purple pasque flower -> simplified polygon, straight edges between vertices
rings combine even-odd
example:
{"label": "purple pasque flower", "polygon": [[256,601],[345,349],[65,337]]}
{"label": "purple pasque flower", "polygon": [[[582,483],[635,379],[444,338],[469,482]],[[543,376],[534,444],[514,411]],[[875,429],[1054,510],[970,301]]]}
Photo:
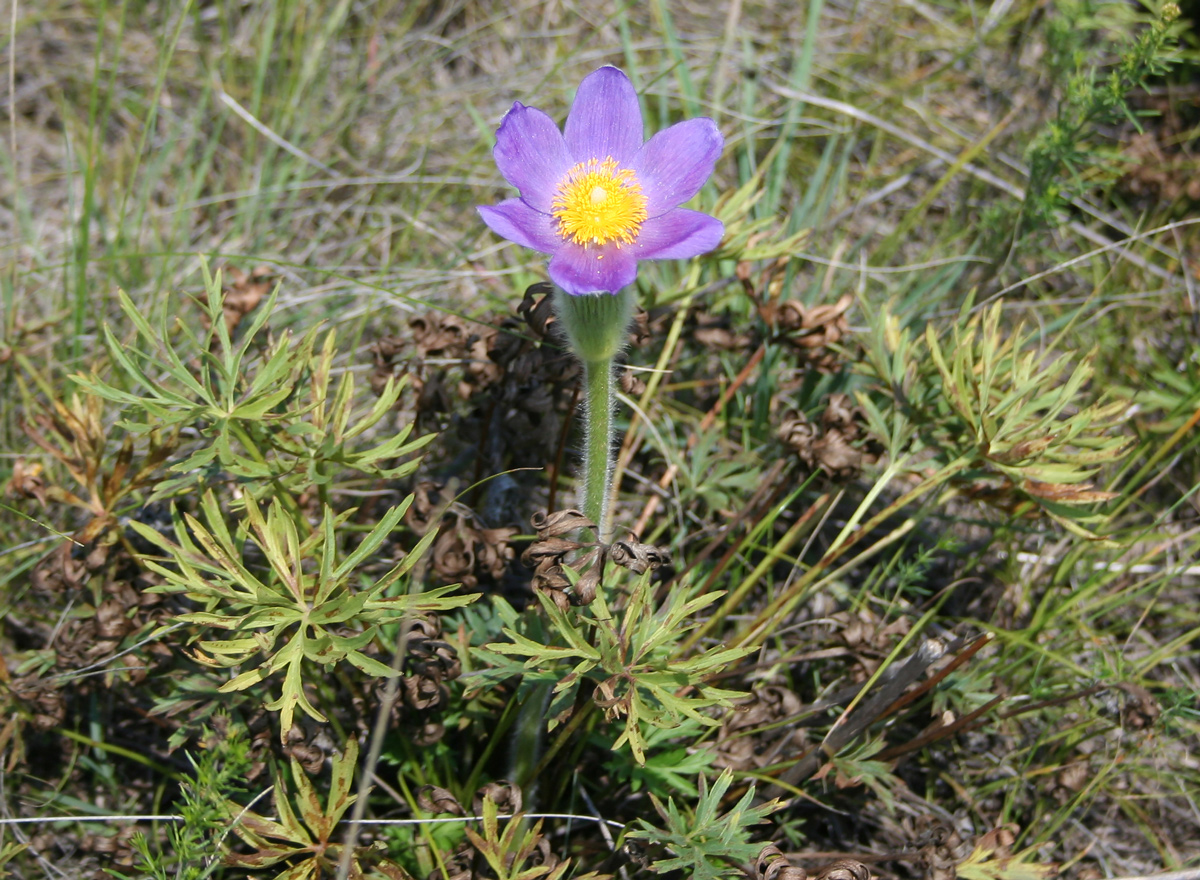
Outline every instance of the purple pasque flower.
{"label": "purple pasque flower", "polygon": [[712,119],[695,118],[671,126],[644,142],[641,110],[631,82],[624,72],[611,66],[598,69],[582,81],[562,132],[545,112],[515,102],[497,130],[494,158],[504,179],[518,190],[521,196],[478,209],[485,223],[500,236],[551,256],[548,269],[551,280],[569,294],[614,293],[635,280],[638,259],[686,259],[714,249],[723,237],[723,223],[707,214],[678,207],[697,193],[710,175],[723,147],[723,138]]}

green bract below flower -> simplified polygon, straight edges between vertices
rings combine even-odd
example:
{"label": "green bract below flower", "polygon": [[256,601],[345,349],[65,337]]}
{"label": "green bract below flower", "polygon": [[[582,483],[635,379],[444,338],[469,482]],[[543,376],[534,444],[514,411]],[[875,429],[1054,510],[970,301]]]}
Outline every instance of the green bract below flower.
{"label": "green bract below flower", "polygon": [[486,224],[501,237],[550,255],[549,278],[568,294],[614,293],[635,281],[638,259],[687,259],[714,249],[723,237],[723,223],[707,214],[678,207],[697,193],[711,174],[724,140],[711,118],[696,118],[673,125],[643,142],[643,122],[637,96],[627,75],[616,67],[603,67],[583,79],[562,133],[546,113],[516,102],[498,128],[494,156],[503,178],[518,190],[521,196],[478,209]]}

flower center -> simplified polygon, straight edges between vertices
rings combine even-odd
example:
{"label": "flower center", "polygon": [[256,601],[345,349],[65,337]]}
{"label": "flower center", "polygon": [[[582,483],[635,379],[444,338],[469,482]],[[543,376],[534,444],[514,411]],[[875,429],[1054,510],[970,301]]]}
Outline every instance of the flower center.
{"label": "flower center", "polygon": [[578,164],[570,169],[559,186],[551,207],[551,214],[558,220],[560,235],[581,245],[592,243],[603,246],[609,242],[632,243],[647,217],[646,207],[647,201],[640,184],[631,170],[620,168],[612,157],[601,160],[592,159]]}

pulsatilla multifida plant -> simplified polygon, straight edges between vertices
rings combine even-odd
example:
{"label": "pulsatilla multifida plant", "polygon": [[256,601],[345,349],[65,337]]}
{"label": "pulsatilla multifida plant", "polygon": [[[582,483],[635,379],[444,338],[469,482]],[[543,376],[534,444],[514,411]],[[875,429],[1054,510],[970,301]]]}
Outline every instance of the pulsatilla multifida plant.
{"label": "pulsatilla multifida plant", "polygon": [[[281,696],[265,703],[267,709],[280,712],[281,734],[285,739],[297,707],[320,722],[327,719],[305,696],[305,664],[326,668],[345,661],[371,677],[392,677],[399,673],[364,651],[379,639],[381,627],[424,614],[448,610],[472,602],[476,596],[449,595],[456,586],[409,593],[405,577],[437,534],[431,530],[397,565],[372,584],[359,586],[362,565],[376,554],[401,521],[412,500],[412,495],[386,513],[350,553],[342,555],[339,531],[355,510],[336,513],[326,505],[320,524],[304,534],[280,500],[272,501],[265,513],[250,495],[245,498],[245,514],[231,532],[213,492],[203,498],[204,523],[190,513],[175,517],[177,543],[144,524],[133,524],[140,534],[165,552],[163,562],[147,559],[145,563],[167,581],[154,590],[183,593],[204,607],[179,619],[212,630],[225,630],[237,637],[226,639],[201,638],[194,656],[199,662],[218,667],[237,667],[263,655],[262,663],[237,675],[219,688],[223,692],[245,690],[283,673]],[[242,547],[254,542],[266,558],[267,570],[257,574],[243,560]]]}
{"label": "pulsatilla multifida plant", "polygon": [[[308,880],[336,876],[343,853],[337,826],[346,810],[357,797],[351,793],[358,754],[358,744],[351,738],[342,754],[333,758],[330,788],[323,807],[312,782],[295,759],[291,760],[295,807],[288,796],[289,787],[277,768],[274,774],[273,801],[277,818],[268,818],[231,802],[226,805],[228,819],[233,832],[253,851],[245,853],[230,853],[225,856],[225,865],[255,870],[270,867],[282,868],[275,880]],[[360,846],[350,855],[348,877],[354,880],[411,880],[410,875],[372,846]]]}
{"label": "pulsatilla multifida plant", "polygon": [[755,786],[751,784],[732,808],[722,811],[726,796],[734,780],[733,773],[727,769],[710,785],[701,775],[699,796],[694,810],[682,809],[670,798],[665,806],[654,794],[649,795],[663,826],[657,827],[645,818],[638,818],[639,828],[628,833],[629,839],[667,848],[667,857],[654,859],[651,866],[655,873],[680,871],[696,880],[719,880],[731,876],[730,865],[755,859],[763,849],[762,845],[750,843],[750,830],[782,806],[777,799],[755,805]]}
{"label": "pulsatilla multifida plant", "polygon": [[[121,437],[120,447],[113,453],[111,430],[104,420],[105,401],[98,396],[84,392],[64,402],[51,397],[48,404],[30,407],[34,410],[33,422],[23,424],[26,435],[65,469],[78,488],[74,491],[44,478],[41,464],[36,462],[16,471],[11,488],[16,495],[36,498],[42,502],[67,504],[83,512],[88,518],[73,538],[86,545],[117,524],[119,511],[128,503],[130,497],[149,487],[179,442],[176,433],[150,430],[144,448],[127,432]],[[48,387],[41,377],[35,377],[43,387]]]}
{"label": "pulsatilla multifida plant", "polygon": [[1017,514],[1040,510],[1073,533],[1086,538],[1098,537],[1089,527],[1103,523],[1105,516],[1081,508],[1114,497],[1088,484],[1102,466],[1120,460],[1129,444],[1117,431],[1126,405],[1118,401],[1083,401],[1094,373],[1091,354],[1051,355],[1040,349],[1034,335],[1018,328],[1007,333],[1001,322],[1001,303],[956,323],[948,346],[931,323],[919,339],[900,327],[897,318],[885,313],[873,317],[873,333],[865,369],[880,381],[892,401],[893,411],[887,419],[868,394],[858,395],[874,430],[884,439],[895,462],[911,456],[924,467],[939,466],[938,478]]}
{"label": "pulsatilla multifida plant", "polygon": [[[471,844],[497,880],[560,880],[572,870],[571,861],[546,852],[539,847],[547,839],[541,834],[542,824],[541,819],[531,826],[520,814],[514,816],[502,827],[499,820],[499,805],[490,797],[484,797],[480,805],[482,809],[481,826],[478,833],[468,827],[466,834]],[[601,880],[610,876],[589,872],[573,874],[576,880]]]}
{"label": "pulsatilla multifida plant", "polygon": [[368,440],[399,401],[404,380],[386,382],[370,409],[358,404],[352,372],[346,371],[334,382],[335,334],[331,329],[317,348],[318,327],[296,340],[286,331],[272,338],[265,330],[279,291],[272,292],[234,339],[227,319],[221,277],[205,274],[205,298],[193,303],[205,332],[193,336],[186,321],[152,326],[126,294],[118,294],[122,311],[137,332],[132,340],[119,338],[109,325],[104,330],[110,373],[93,372],[73,377],[84,390],[123,407],[122,428],[134,435],[185,429],[196,438],[169,467],[170,477],[159,481],[148,500],[165,499],[220,480],[237,479],[242,493],[261,499],[271,494],[311,492],[327,502],[331,485],[344,471],[381,479],[398,479],[415,471],[418,461],[412,456],[433,439],[431,435],[411,439],[411,425],[402,425],[374,444]]}
{"label": "pulsatilla multifida plant", "polygon": [[[636,762],[646,764],[647,737],[642,723],[661,729],[673,729],[689,718],[705,727],[721,724],[705,712],[714,706],[729,707],[742,693],[712,686],[709,679],[728,665],[750,653],[754,648],[719,648],[683,659],[676,656],[680,636],[694,628],[697,614],[721,597],[723,592],[699,593],[691,582],[676,584],[666,602],[657,603],[651,578],[660,550],[628,540],[607,545],[593,544],[593,552],[576,564],[592,566],[580,576],[561,557],[583,545],[561,538],[567,530],[594,528],[595,524],[577,511],[567,510],[535,522],[541,540],[527,550],[526,559],[539,563],[534,585],[545,579],[535,591],[551,627],[528,615],[522,617],[500,597],[493,598],[509,642],[491,643],[474,651],[490,668],[476,672],[472,688],[478,690],[521,675],[524,687],[551,688],[545,710],[551,731],[571,717],[581,687],[590,691],[595,705],[623,728],[611,746],[614,751],[627,743]],[[610,607],[603,581],[607,562],[637,574],[625,602],[617,598]]]}

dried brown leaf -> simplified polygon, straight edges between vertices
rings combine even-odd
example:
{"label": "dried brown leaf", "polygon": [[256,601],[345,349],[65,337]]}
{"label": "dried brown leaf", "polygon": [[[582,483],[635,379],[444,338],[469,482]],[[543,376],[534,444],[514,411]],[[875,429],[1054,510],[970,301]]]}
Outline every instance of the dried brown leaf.
{"label": "dried brown leaf", "polygon": [[417,804],[420,809],[430,813],[447,813],[457,816],[464,816],[464,810],[457,800],[449,790],[431,784],[427,784],[420,787],[417,794]]}
{"label": "dried brown leaf", "polygon": [[596,525],[580,511],[576,509],[565,509],[550,514],[540,511],[531,516],[531,523],[538,535],[539,541],[560,536],[584,528],[595,531]]}
{"label": "dried brown leaf", "polygon": [[478,789],[472,802],[473,814],[477,816],[483,815],[483,799],[489,799],[495,803],[500,814],[514,815],[520,812],[523,802],[521,789],[515,784],[502,780],[488,783]]}
{"label": "dried brown leaf", "polygon": [[641,543],[631,540],[614,542],[608,549],[608,559],[615,564],[626,568],[637,574],[641,574],[649,570],[656,570],[671,563],[671,558],[669,552],[666,548]]}
{"label": "dried brown leaf", "polygon": [[782,851],[775,844],[770,844],[761,851],[756,861],[755,868],[755,873],[757,880],[807,880],[807,873],[802,867],[794,866],[790,863]]}

